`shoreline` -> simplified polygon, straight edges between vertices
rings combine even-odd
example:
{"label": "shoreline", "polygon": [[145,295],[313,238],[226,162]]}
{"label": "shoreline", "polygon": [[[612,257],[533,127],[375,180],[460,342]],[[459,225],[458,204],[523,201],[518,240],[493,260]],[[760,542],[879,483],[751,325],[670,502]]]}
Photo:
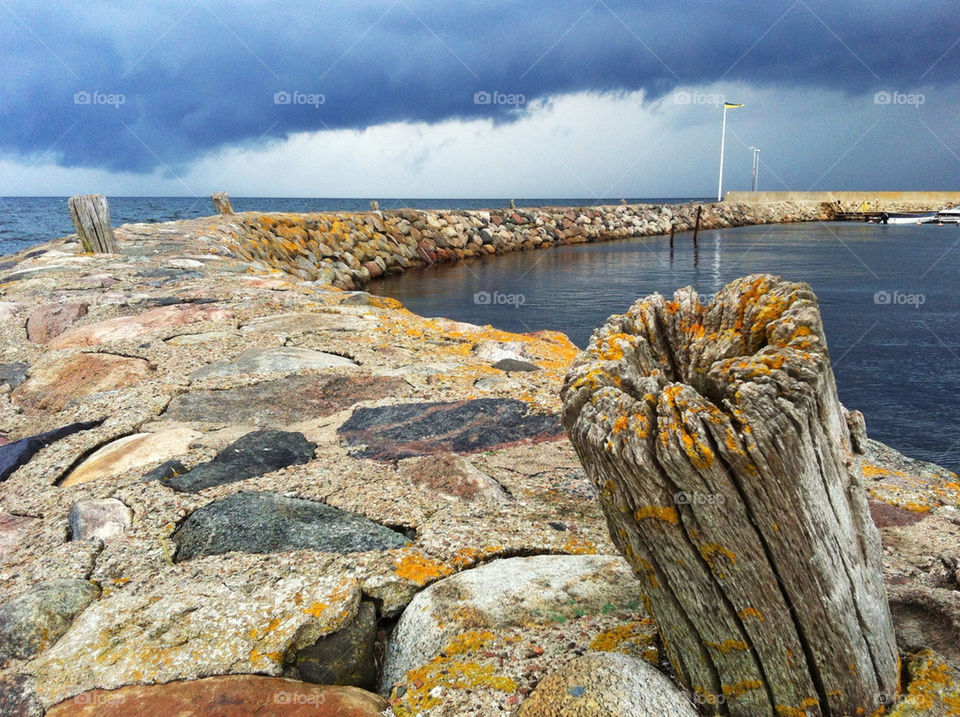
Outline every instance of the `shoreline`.
{"label": "shoreline", "polygon": [[[230,249],[239,225],[268,215],[253,214],[118,227],[119,254],[81,254],[69,236],[30,248],[0,270],[0,417],[2,449],[32,451],[0,481],[0,603],[7,604],[55,580],[85,587],[88,602],[65,621],[64,632],[0,668],[0,685],[14,681],[30,715],[98,688],[119,698],[125,685],[187,685],[214,674],[306,679],[310,665],[299,661],[304,640],[351,634],[370,615],[386,631],[431,584],[484,575],[484,595],[501,596],[540,561],[550,562],[549,574],[604,586],[613,574],[619,587],[571,609],[567,592],[531,589],[530,624],[517,625],[511,611],[478,627],[462,616],[490,608],[480,598],[449,618],[428,648],[397,631],[387,642],[407,656],[390,661],[397,683],[376,686],[397,715],[512,711],[544,676],[586,651],[619,651],[657,662],[655,631],[627,582],[591,485],[558,424],[559,386],[577,350],[563,334],[546,331],[521,334],[410,313],[394,300],[304,280],[238,259]],[[872,444],[863,482],[886,545],[884,570],[898,625],[908,632],[926,614],[932,626],[947,618],[950,596],[933,545],[946,549],[957,529],[960,486],[954,473],[910,459]],[[298,510],[333,510],[366,540],[361,551],[282,538],[294,519],[290,500]],[[399,263],[409,242],[391,242],[371,224],[399,225],[369,213],[355,216],[356,246],[383,247]],[[291,229],[273,244],[287,266],[301,226],[304,244],[314,241],[308,221],[340,221],[305,216],[282,223],[270,215],[269,227]],[[283,465],[229,458],[257,438],[302,457]],[[98,500],[115,508],[109,532],[85,534],[83,519]],[[256,501],[266,526],[256,531],[235,501]],[[73,432],[39,446],[17,441],[71,426]],[[588,241],[592,221],[562,239]],[[440,247],[452,261],[458,247]]]}

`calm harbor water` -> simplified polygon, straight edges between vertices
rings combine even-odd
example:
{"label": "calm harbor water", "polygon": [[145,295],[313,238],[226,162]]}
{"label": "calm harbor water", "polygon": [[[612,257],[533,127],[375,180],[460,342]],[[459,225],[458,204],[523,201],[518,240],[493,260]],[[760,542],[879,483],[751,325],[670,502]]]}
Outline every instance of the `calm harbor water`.
{"label": "calm harbor water", "polygon": [[955,403],[960,391],[960,230],[951,226],[883,226],[852,223],[750,226],[702,233],[697,252],[693,249],[690,234],[678,235],[672,257],[665,236],[509,254],[495,259],[440,266],[374,282],[369,291],[397,298],[415,313],[491,325],[511,331],[560,330],[584,347],[592,331],[612,313],[621,313],[638,298],[656,291],[669,295],[677,288],[690,284],[702,293],[714,293],[732,279],[760,271],[810,283],[818,295],[841,401],[865,413],[869,435],[910,455],[960,470],[960,414]]}

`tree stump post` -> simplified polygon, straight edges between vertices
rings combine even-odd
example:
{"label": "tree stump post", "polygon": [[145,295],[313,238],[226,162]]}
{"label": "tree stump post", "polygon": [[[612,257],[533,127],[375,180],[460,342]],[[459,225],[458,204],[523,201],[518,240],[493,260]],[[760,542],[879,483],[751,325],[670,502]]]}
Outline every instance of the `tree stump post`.
{"label": "tree stump post", "polygon": [[610,316],[569,370],[562,392],[564,424],[586,472],[597,485],[612,538],[646,588],[648,610],[659,627],[674,670],[706,711],[740,716],[870,715],[898,693],[899,661],[882,577],[880,537],[868,513],[861,472],[862,416],[846,413],[839,402],[815,295],[808,286],[756,274],[730,283],[706,306],[691,287],[677,291],[672,301],[656,294],[634,304],[625,315]]}
{"label": "tree stump post", "polygon": [[118,249],[115,237],[110,222],[109,208],[106,197],[100,194],[76,195],[69,198],[68,205],[72,221],[77,232],[79,240],[84,251],[94,253],[117,253]]}
{"label": "tree stump post", "polygon": [[219,192],[211,195],[212,202],[218,214],[225,215],[230,215],[234,213],[228,194],[225,192]]}

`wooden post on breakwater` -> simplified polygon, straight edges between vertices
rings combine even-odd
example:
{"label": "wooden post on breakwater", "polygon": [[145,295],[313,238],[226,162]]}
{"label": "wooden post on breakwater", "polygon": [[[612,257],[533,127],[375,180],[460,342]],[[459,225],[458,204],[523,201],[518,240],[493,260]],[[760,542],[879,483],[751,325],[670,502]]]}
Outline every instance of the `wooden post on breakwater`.
{"label": "wooden post on breakwater", "polygon": [[866,433],[861,414],[846,412],[839,402],[816,297],[808,285],[756,274],[727,284],[711,305],[703,305],[692,288],[678,290],[671,301],[657,294],[637,302],[625,314],[612,316],[573,363],[562,388],[563,422],[585,471],[597,487],[612,539],[641,582],[645,603],[662,636],[672,666],[706,712],[740,716],[873,714],[897,695],[899,680],[897,647],[884,587],[879,535],[867,507],[861,467]]}
{"label": "wooden post on breakwater", "polygon": [[109,208],[106,197],[100,194],[74,195],[68,201],[68,207],[82,247],[85,252],[98,253],[117,253],[118,249],[115,237],[110,222]]}
{"label": "wooden post on breakwater", "polygon": [[671,223],[669,237],[669,243],[672,251],[674,245],[675,225],[674,223]]}
{"label": "wooden post on breakwater", "polygon": [[219,192],[211,195],[211,199],[218,214],[225,215],[229,215],[234,213],[228,194],[225,192]]}
{"label": "wooden post on breakwater", "polygon": [[700,229],[702,212],[702,206],[698,206],[695,219],[695,225],[693,237],[693,241],[695,248],[697,245],[698,237]]}

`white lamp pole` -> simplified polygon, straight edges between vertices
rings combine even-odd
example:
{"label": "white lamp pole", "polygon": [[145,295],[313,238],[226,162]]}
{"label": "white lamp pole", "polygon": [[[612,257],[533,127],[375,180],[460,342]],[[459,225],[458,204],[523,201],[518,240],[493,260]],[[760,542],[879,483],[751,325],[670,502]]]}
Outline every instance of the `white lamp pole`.
{"label": "white lamp pole", "polygon": [[724,158],[725,140],[726,114],[728,108],[734,108],[744,106],[740,104],[724,102],[723,115],[721,141],[720,164],[717,202],[722,201],[722,191],[723,169]]}
{"label": "white lamp pole", "polygon": [[753,154],[752,175],[752,189],[755,193],[758,189],[759,156],[760,150],[761,149],[754,147],[750,147]]}

